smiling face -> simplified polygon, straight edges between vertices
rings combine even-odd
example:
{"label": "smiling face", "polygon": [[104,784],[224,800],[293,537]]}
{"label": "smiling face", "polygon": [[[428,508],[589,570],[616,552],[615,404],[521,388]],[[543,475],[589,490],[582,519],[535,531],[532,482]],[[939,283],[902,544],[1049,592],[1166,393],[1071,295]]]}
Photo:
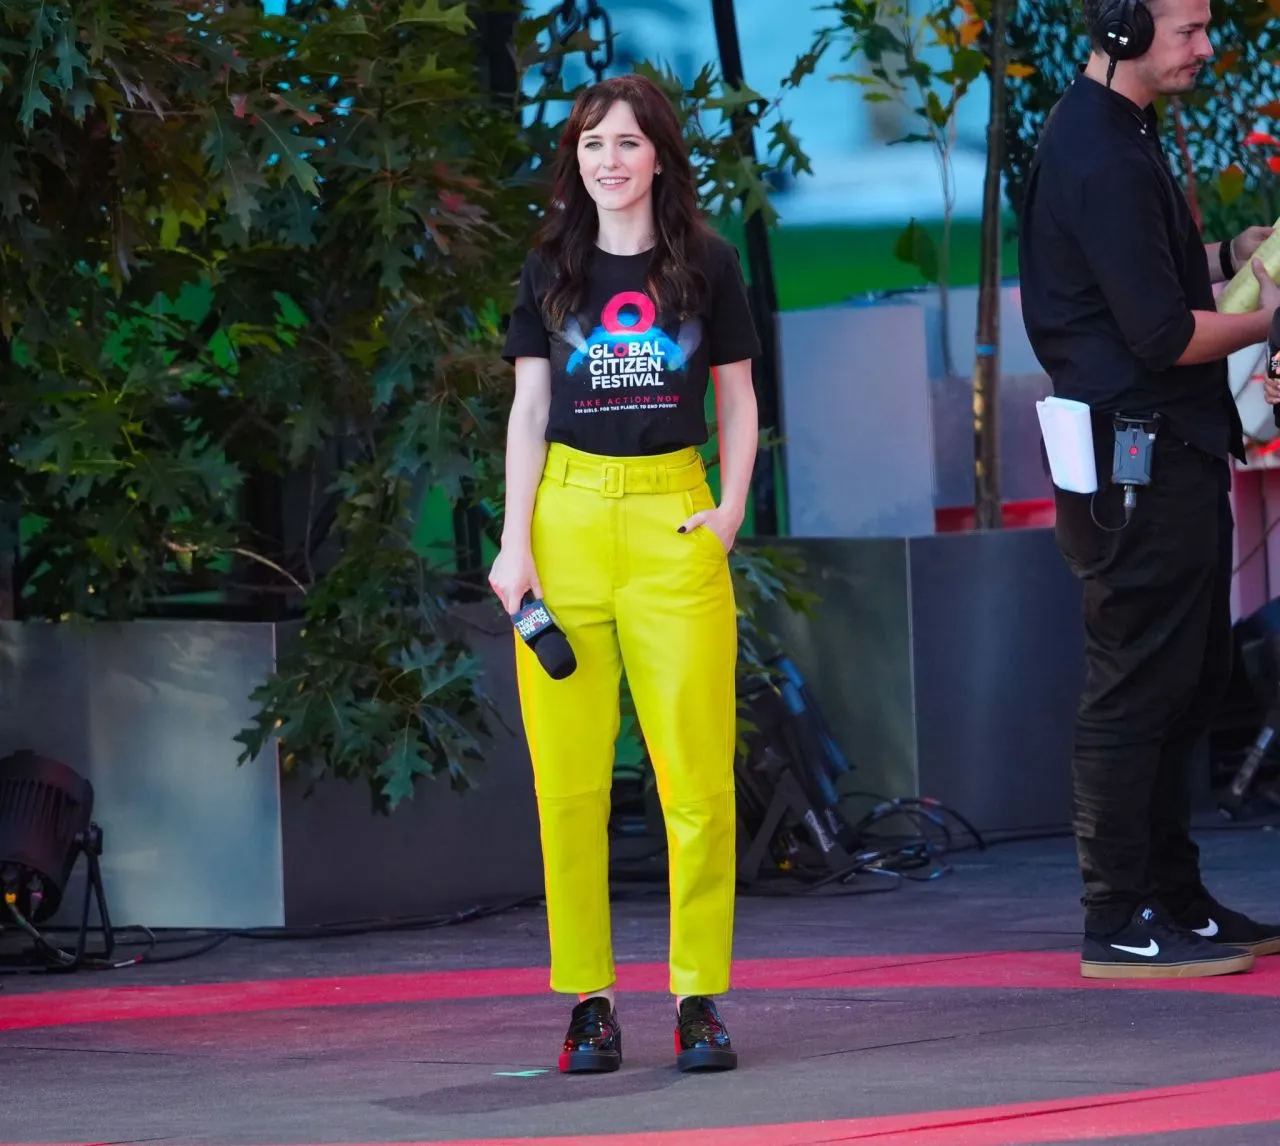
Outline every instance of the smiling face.
{"label": "smiling face", "polygon": [[1134,63],[1137,76],[1145,87],[1154,94],[1175,95],[1192,90],[1204,65],[1214,54],[1208,35],[1210,20],[1210,0],[1151,0],[1150,6],[1155,22],[1155,36],[1151,48]]}
{"label": "smiling face", "polygon": [[577,159],[582,180],[588,193],[602,211],[632,211],[651,199],[654,176],[661,170],[654,144],[641,131],[630,104],[624,100],[616,100],[600,122],[580,135],[577,145]]}

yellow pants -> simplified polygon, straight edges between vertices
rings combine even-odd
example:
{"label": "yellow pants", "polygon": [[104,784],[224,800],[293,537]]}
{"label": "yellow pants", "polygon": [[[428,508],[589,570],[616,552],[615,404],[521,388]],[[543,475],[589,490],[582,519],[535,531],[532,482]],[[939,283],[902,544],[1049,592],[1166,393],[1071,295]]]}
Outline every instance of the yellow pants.
{"label": "yellow pants", "polygon": [[704,526],[683,535],[676,530],[693,512],[714,507],[701,459],[694,449],[645,458],[603,458],[551,443],[532,520],[532,550],[546,603],[565,633],[577,660],[576,672],[561,681],[552,680],[517,636],[517,674],[524,725],[532,759],[538,803],[550,937],[552,991],[578,994],[599,990],[615,982],[608,890],[608,827],[622,668],[628,680],[654,769],[665,820],[670,870],[670,990],[675,995],[720,994],[729,988],[736,872],[734,791],[736,610],[727,556],[717,536]]}

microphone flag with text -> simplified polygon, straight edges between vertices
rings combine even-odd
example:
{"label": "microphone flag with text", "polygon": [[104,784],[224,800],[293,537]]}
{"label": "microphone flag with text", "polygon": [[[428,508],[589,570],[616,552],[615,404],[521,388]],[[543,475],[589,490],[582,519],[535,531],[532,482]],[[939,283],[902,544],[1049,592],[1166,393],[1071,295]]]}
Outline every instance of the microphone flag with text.
{"label": "microphone flag with text", "polygon": [[543,600],[535,598],[531,592],[526,592],[520,610],[510,616],[516,632],[537,657],[544,670],[555,680],[564,679],[574,672],[577,666],[576,658],[565,636]]}

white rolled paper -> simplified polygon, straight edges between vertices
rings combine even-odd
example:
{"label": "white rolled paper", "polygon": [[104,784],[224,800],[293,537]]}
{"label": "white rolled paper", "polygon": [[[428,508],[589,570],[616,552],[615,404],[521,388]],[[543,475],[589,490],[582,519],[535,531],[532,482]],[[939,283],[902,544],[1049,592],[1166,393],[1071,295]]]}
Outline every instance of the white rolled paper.
{"label": "white rolled paper", "polygon": [[1078,401],[1050,396],[1036,403],[1038,417],[1046,449],[1053,483],[1065,491],[1088,494],[1097,491],[1097,473],[1089,405]]}

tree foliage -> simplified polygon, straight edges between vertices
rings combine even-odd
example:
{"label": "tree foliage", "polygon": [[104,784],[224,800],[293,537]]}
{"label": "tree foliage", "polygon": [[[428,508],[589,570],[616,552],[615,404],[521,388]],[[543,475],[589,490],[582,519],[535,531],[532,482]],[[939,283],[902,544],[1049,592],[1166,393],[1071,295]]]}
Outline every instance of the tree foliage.
{"label": "tree foliage", "polygon": [[[417,778],[442,776],[464,788],[489,732],[491,712],[465,631],[447,618],[462,571],[416,552],[411,540],[424,489],[440,490],[451,503],[501,505],[501,442],[510,390],[510,369],[498,358],[502,318],[543,203],[551,129],[523,126],[516,105],[485,90],[470,9],[452,0],[317,1],[271,17],[254,6],[173,0],[5,0],[0,15],[0,349],[5,375],[0,417],[0,503],[19,507],[28,524],[15,577],[19,615],[27,619],[130,618],[164,611],[178,594],[214,592],[226,600],[275,600],[301,623],[272,676],[255,693],[257,719],[241,736],[245,760],[278,735],[285,767],[367,780],[386,807],[412,794]],[[765,210],[762,175],[737,134],[697,135],[705,203],[725,214],[742,198]],[[284,531],[263,530],[251,511],[265,481],[290,507]],[[741,100],[708,70],[681,103]],[[545,19],[522,22],[516,41],[524,67],[538,60]],[[801,165],[804,157],[784,126],[766,162]]]}
{"label": "tree foliage", "polygon": [[[927,230],[912,217],[894,243],[895,258],[916,267],[925,281],[937,284],[943,314],[947,314],[950,279],[950,240],[955,194],[952,158],[957,135],[957,112],[960,102],[990,69],[989,25],[991,14],[989,0],[931,0],[923,6],[892,0],[836,0],[827,6],[835,15],[835,23],[818,31],[811,53],[818,56],[835,47],[842,61],[854,63],[856,70],[835,74],[830,79],[855,85],[866,103],[896,104],[910,115],[916,128],[890,143],[927,145],[937,162],[943,205],[941,246],[935,245]],[[947,322],[941,328],[944,370],[954,373]],[[1011,77],[1026,74],[1026,65],[1014,60],[1006,66]]]}

